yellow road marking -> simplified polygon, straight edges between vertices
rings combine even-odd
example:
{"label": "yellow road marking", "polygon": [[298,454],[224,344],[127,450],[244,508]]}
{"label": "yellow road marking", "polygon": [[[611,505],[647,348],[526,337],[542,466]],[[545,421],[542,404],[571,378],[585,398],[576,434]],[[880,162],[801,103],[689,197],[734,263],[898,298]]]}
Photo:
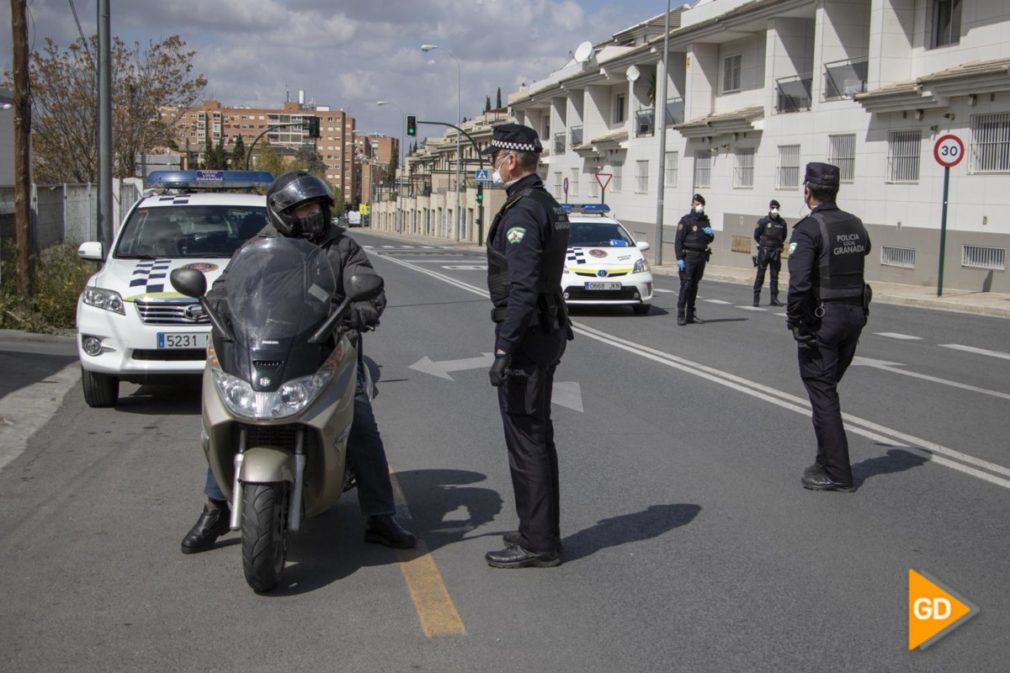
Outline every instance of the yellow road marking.
{"label": "yellow road marking", "polygon": [[[451,635],[466,635],[466,629],[450,595],[435,561],[424,543],[419,538],[416,548],[411,550],[397,550],[400,561],[400,567],[416,610],[424,634],[428,638]],[[395,475],[390,467],[390,476],[399,515],[407,520],[411,518],[405,497]]]}

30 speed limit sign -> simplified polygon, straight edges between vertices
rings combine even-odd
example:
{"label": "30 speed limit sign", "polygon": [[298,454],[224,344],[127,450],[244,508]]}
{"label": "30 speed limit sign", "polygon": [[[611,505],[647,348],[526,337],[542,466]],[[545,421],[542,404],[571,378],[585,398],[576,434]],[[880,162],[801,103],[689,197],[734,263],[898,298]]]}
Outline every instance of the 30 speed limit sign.
{"label": "30 speed limit sign", "polygon": [[934,147],[934,158],[938,163],[946,168],[950,168],[955,166],[962,161],[965,153],[964,143],[959,137],[952,134],[947,134],[938,138]]}

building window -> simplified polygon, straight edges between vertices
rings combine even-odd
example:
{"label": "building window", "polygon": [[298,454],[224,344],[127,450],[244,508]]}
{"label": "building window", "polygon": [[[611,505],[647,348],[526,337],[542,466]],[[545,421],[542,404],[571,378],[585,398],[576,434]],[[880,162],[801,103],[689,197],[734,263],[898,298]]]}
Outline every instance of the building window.
{"label": "building window", "polygon": [[912,131],[889,131],[888,136],[888,183],[917,183],[919,178],[919,170],[921,143],[921,131],[916,130]]}
{"label": "building window", "polygon": [[1010,112],[987,114],[974,114],[970,116],[970,157],[969,172],[974,173],[1010,173]]}
{"label": "building window", "polygon": [[881,246],[881,265],[886,266],[914,269],[916,265],[916,250],[913,248],[904,248],[889,246]]}
{"label": "building window", "polygon": [[828,162],[839,167],[840,183],[852,183],[854,179],[855,145],[855,134],[847,134],[843,135],[829,135]]}
{"label": "building window", "polygon": [[711,175],[711,151],[709,150],[695,152],[694,181],[695,188],[706,188],[710,187]]}
{"label": "building window", "polygon": [[612,123],[615,124],[624,123],[625,119],[626,96],[622,94],[614,96],[614,107],[612,119]]}
{"label": "building window", "polygon": [[722,87],[721,91],[723,94],[737,92],[741,90],[741,75],[742,55],[737,54],[723,58],[722,79]]}
{"label": "building window", "polygon": [[966,268],[1006,271],[1006,248],[987,247],[971,245],[962,245],[962,258],[961,265]]}
{"label": "building window", "polygon": [[554,192],[555,198],[562,199],[563,185],[562,172],[557,170],[554,174],[555,179],[554,182]]}
{"label": "building window", "polygon": [[622,183],[623,163],[614,163],[612,166],[612,175],[613,175],[610,186],[612,193],[620,193],[622,190]]}
{"label": "building window", "polygon": [[643,194],[648,193],[648,179],[649,175],[648,164],[649,164],[648,160],[638,160],[636,163],[636,193]]}
{"label": "building window", "polygon": [[792,189],[798,187],[800,183],[800,145],[787,145],[785,146],[778,146],[778,152],[777,189]]}
{"label": "building window", "polygon": [[665,177],[664,184],[665,188],[674,188],[677,186],[679,153],[675,151],[665,153]]}
{"label": "building window", "polygon": [[580,171],[576,168],[571,168],[571,176],[569,182],[569,195],[575,197],[579,196],[579,187]]}
{"label": "building window", "polygon": [[929,8],[930,13],[928,19],[928,49],[959,44],[961,21],[961,0],[931,0]]}
{"label": "building window", "polygon": [[751,148],[749,149],[738,149],[735,154],[736,159],[734,173],[734,188],[753,188],[754,184],[754,168],[755,150]]}

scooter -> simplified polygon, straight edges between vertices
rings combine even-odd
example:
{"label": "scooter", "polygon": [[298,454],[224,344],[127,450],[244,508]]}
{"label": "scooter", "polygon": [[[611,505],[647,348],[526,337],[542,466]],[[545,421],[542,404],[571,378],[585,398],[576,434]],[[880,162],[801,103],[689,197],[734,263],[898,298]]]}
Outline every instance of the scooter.
{"label": "scooter", "polygon": [[258,593],[270,591],[279,583],[284,569],[289,534],[298,531],[303,520],[331,509],[352,479],[346,467],[346,446],[352,422],[358,371],[359,333],[343,324],[352,302],[372,299],[380,294],[384,283],[379,275],[354,275],[345,282],[345,299],[334,309],[331,301],[340,285],[324,250],[302,239],[264,237],[253,240],[238,251],[227,268],[226,305],[206,300],[207,278],[196,269],[175,269],[169,277],[175,290],[199,300],[213,327],[202,386],[202,444],[213,473],[231,506],[230,529],[241,531],[242,561],[246,582]]}

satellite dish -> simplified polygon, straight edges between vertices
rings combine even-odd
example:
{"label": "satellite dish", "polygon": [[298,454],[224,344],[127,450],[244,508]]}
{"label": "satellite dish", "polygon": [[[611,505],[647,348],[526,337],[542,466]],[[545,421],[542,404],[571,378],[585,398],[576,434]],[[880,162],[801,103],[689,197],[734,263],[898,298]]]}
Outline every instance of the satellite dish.
{"label": "satellite dish", "polygon": [[626,78],[631,82],[635,82],[640,76],[640,71],[635,65],[631,65],[626,72]]}
{"label": "satellite dish", "polygon": [[574,60],[579,63],[586,63],[592,58],[593,52],[593,44],[589,41],[584,41],[574,50]]}

